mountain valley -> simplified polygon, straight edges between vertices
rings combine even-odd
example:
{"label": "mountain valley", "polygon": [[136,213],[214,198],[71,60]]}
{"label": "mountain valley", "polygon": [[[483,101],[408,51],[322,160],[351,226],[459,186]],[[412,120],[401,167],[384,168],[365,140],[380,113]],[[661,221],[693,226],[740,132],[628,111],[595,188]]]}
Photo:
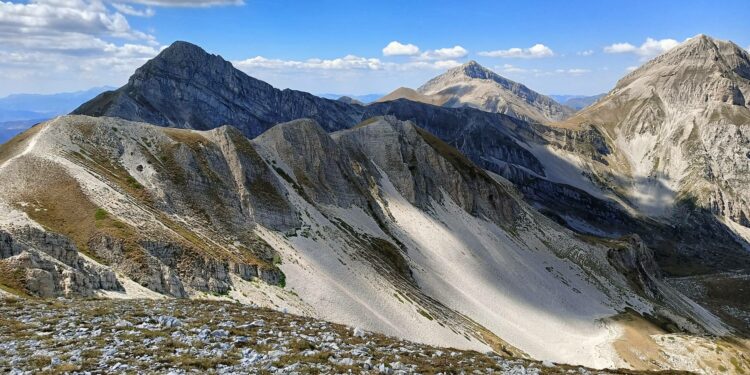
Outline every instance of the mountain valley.
{"label": "mountain valley", "polygon": [[[750,369],[750,305],[750,198],[746,188],[750,174],[750,54],[734,44],[699,34],[624,76],[609,93],[577,112],[471,61],[430,80],[416,90],[401,88],[367,105],[353,98],[332,100],[289,89],[279,90],[234,68],[231,63],[188,42],[176,42],[136,71],[125,86],[103,93],[64,116],[42,122],[0,146],[0,294],[12,300],[43,298],[80,299],[111,308],[110,299],[147,299],[154,310],[161,300],[184,307],[188,300],[219,300],[215,308],[238,313],[235,303],[276,310],[286,325],[288,319],[324,320],[379,334],[378,345],[421,345],[419,353],[435,353],[435,347],[451,347],[500,372],[519,365],[530,373],[563,373],[613,369],[747,373]],[[361,341],[354,332],[344,354],[332,349],[323,361],[324,371],[373,370],[381,365],[410,374],[423,365],[390,357],[339,361]],[[270,343],[258,367],[272,372],[283,368],[270,350],[287,350],[291,343]],[[233,365],[247,359],[232,351]],[[99,370],[115,365],[102,359]],[[5,344],[0,354],[17,349]],[[306,350],[325,350],[319,343]]]}

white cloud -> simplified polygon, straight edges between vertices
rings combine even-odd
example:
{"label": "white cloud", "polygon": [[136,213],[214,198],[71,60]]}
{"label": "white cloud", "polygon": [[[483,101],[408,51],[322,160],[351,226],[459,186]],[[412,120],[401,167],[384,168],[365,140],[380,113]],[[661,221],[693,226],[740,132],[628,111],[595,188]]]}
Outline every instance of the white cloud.
{"label": "white cloud", "polygon": [[341,58],[331,59],[320,59],[314,58],[303,61],[290,60],[270,59],[260,56],[258,56],[244,60],[234,62],[234,65],[241,69],[250,69],[254,68],[271,69],[295,69],[318,70],[346,70],[353,69],[376,70],[384,69],[384,63],[380,60],[376,58],[366,58],[352,55],[348,55]]}
{"label": "white cloud", "polygon": [[511,48],[506,50],[484,51],[479,53],[480,56],[490,57],[511,58],[537,58],[550,57],[555,55],[552,49],[542,44],[535,44],[534,46],[525,49],[521,48]]}
{"label": "white cloud", "polygon": [[538,77],[558,75],[580,76],[591,72],[591,70],[581,68],[559,69],[549,70],[531,69],[523,68],[509,64],[504,64],[501,66],[496,66],[495,69],[499,72],[507,74],[518,74],[526,76],[531,76]]}
{"label": "white cloud", "polygon": [[424,68],[431,69],[444,70],[456,67],[462,65],[462,63],[458,61],[454,60],[441,60],[430,63],[418,62],[408,64],[401,65],[401,69],[411,69],[423,67]]}
{"label": "white cloud", "polygon": [[631,72],[637,69],[639,67],[637,66],[628,66],[626,69],[627,72]]}
{"label": "white cloud", "polygon": [[369,58],[352,55],[348,55],[341,58],[331,59],[323,59],[313,58],[302,61],[294,60],[270,59],[262,56],[258,56],[233,62],[236,67],[247,72],[251,72],[257,69],[292,71],[298,71],[303,70],[307,71],[336,70],[344,71],[347,70],[363,70],[367,71],[425,69],[432,69],[439,70],[451,68],[460,65],[460,62],[453,60],[441,60],[432,62],[422,61],[412,61],[403,63],[385,62],[377,58]]}
{"label": "white cloud", "polygon": [[0,40],[9,43],[16,44],[21,43],[20,38],[44,35],[48,36],[78,34],[83,34],[97,36],[108,36],[127,39],[153,39],[153,37],[145,33],[132,29],[124,16],[120,13],[110,11],[103,2],[96,0],[33,0],[28,3],[0,2]]}
{"label": "white cloud", "polygon": [[387,46],[382,49],[383,56],[411,56],[419,54],[420,50],[416,45],[412,44],[403,44],[397,41],[391,41]]}
{"label": "white cloud", "polygon": [[197,7],[201,8],[219,6],[229,6],[236,5],[234,6],[244,5],[244,0],[125,0],[125,2],[152,6],[167,7]]}
{"label": "white cloud", "polygon": [[132,16],[141,17],[151,17],[155,15],[155,11],[150,7],[148,7],[142,10],[133,7],[127,4],[121,3],[112,3],[111,5],[118,11],[123,14]]}
{"label": "white cloud", "polygon": [[527,70],[510,64],[505,64],[501,66],[496,66],[495,69],[501,71],[505,73],[523,73],[527,72]]}
{"label": "white cloud", "polygon": [[452,59],[427,61],[415,58],[400,62],[384,61],[380,59],[356,56],[347,56],[335,59],[316,59],[294,60],[276,59],[257,56],[239,61],[232,61],[233,65],[248,74],[280,88],[291,88],[311,92],[334,92],[354,94],[361,93],[383,93],[388,92],[399,86],[416,87],[443,71],[461,65],[461,62]]}
{"label": "white cloud", "polygon": [[468,55],[468,51],[463,47],[459,45],[453,46],[455,47],[442,48],[434,50],[430,50],[422,53],[419,58],[423,60],[438,60],[455,59],[464,57]]}
{"label": "white cloud", "polygon": [[555,70],[556,73],[567,74],[576,76],[588,73],[591,71],[588,69],[576,68],[572,68],[570,69],[559,69]]}
{"label": "white cloud", "polygon": [[609,53],[632,53],[642,57],[643,59],[647,59],[656,56],[669,50],[681,44],[679,42],[673,39],[664,39],[658,40],[651,38],[647,38],[645,42],[638,46],[626,42],[624,43],[616,43],[604,47],[604,52]]}
{"label": "white cloud", "polygon": [[594,51],[592,50],[587,50],[583,51],[577,52],[577,55],[582,56],[590,56],[594,54]]}
{"label": "white cloud", "polygon": [[637,47],[629,43],[616,43],[609,46],[604,47],[604,52],[609,53],[626,53],[635,52],[637,51]]}
{"label": "white cloud", "polygon": [[410,56],[418,60],[426,61],[441,60],[449,60],[461,58],[468,55],[468,51],[462,46],[458,45],[451,47],[429,50],[420,53],[420,48],[413,44],[403,44],[397,41],[392,41],[384,48],[382,50],[384,56]]}
{"label": "white cloud", "polygon": [[159,52],[160,45],[151,34],[132,28],[122,12],[99,0],[33,0],[22,3],[0,1],[0,76],[8,78],[0,90],[41,92],[51,90],[59,86],[66,90],[82,88],[89,86],[123,82],[139,66]]}

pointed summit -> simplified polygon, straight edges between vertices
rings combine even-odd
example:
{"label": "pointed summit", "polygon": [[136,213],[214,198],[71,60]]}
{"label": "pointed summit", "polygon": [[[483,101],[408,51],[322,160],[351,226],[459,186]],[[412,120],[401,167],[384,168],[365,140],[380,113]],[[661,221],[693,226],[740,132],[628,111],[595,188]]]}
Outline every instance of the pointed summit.
{"label": "pointed summit", "polygon": [[[643,211],[651,215],[668,215],[680,197],[691,197],[715,214],[746,224],[750,210],[747,180],[737,177],[746,164],[747,142],[743,132],[733,130],[750,126],[750,55],[731,41],[718,40],[705,35],[697,35],[646,63],[620,80],[608,95],[567,121],[565,125],[576,127],[582,125],[596,126],[616,145],[609,159],[609,165],[622,169],[615,171],[615,175],[634,175],[633,183],[627,182],[617,188],[627,192]],[[661,198],[657,205],[651,199],[656,194]]]}
{"label": "pointed summit", "polygon": [[312,118],[328,131],[344,129],[360,120],[362,109],[342,102],[319,98],[308,93],[291,90],[279,90],[268,84],[245,74],[220,56],[211,54],[191,43],[178,41],[162,51],[158,55],[136,70],[126,85],[117,90],[104,93],[76,109],[73,113],[94,116],[120,117],[128,120],[146,122],[157,125],[202,130],[212,129],[224,125],[233,125],[249,137],[254,137],[276,124],[301,118]]}
{"label": "pointed summit", "polygon": [[162,50],[157,57],[165,58],[175,56],[175,57],[184,56],[191,56],[209,55],[204,49],[196,45],[189,42],[183,41],[175,41],[168,47]]}
{"label": "pointed summit", "polygon": [[[490,112],[502,113],[525,120],[542,123],[557,121],[567,118],[574,110],[563,106],[551,99],[534,91],[523,85],[503,77],[473,60],[462,65],[451,69],[427,82],[416,90],[409,99],[421,96],[432,98],[428,100],[419,100],[431,104],[438,103],[447,107],[471,107]],[[395,92],[388,96],[395,96]]]}
{"label": "pointed summit", "polygon": [[[149,76],[163,74],[176,75],[184,79],[190,79],[196,76],[214,80],[230,76],[235,69],[231,64],[218,55],[210,54],[200,47],[191,43],[183,41],[176,41],[166,48],[136,71],[134,75],[130,78],[132,84],[149,78]],[[214,77],[207,77],[210,75]]]}
{"label": "pointed summit", "polygon": [[472,60],[454,69],[462,71],[465,76],[476,79],[491,79],[502,78],[491,70],[486,68],[478,63],[474,60]]}
{"label": "pointed summit", "polygon": [[[744,50],[730,41],[719,40],[703,34],[699,34],[651,60],[621,79],[610,93],[595,105],[586,109],[569,120],[571,125],[586,123],[602,124],[612,128],[638,128],[644,121],[641,114],[648,113],[654,126],[668,120],[668,113],[685,114],[698,111],[703,114],[696,123],[704,123],[709,119],[702,117],[713,113],[716,120],[731,114],[730,118],[739,125],[750,121],[750,55]],[[628,109],[646,105],[650,111],[635,112]]]}
{"label": "pointed summit", "polygon": [[721,74],[738,74],[745,79],[750,79],[750,57],[746,51],[732,42],[716,39],[704,34],[700,34],[686,40],[681,44],[656,57],[629,74],[618,83],[617,87],[630,84],[634,77],[639,78],[653,74],[664,74],[680,76],[694,72],[701,73],[696,76],[686,77],[692,79],[707,78],[710,72]]}

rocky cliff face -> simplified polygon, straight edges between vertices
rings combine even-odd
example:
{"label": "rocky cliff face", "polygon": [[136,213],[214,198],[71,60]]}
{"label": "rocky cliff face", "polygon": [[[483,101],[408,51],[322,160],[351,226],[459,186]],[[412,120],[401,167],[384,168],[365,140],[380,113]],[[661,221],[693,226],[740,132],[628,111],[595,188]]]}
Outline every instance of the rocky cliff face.
{"label": "rocky cliff face", "polygon": [[612,140],[614,152],[607,157],[613,170],[629,180],[631,186],[621,186],[629,197],[645,214],[668,216],[676,205],[688,200],[694,200],[697,205],[739,223],[747,216],[746,198],[740,187],[750,162],[743,147],[746,142],[745,127],[750,125],[750,111],[746,97],[750,92],[750,58],[744,50],[730,42],[719,41],[700,34],[667,53],[654,59],[622,79],[612,91],[597,104],[585,110],[570,120],[567,125],[589,124],[600,128]]}
{"label": "rocky cliff face", "polygon": [[114,273],[106,267],[88,262],[80,257],[76,247],[66,237],[30,226],[4,228],[0,233],[0,263],[5,274],[2,279],[16,276],[17,286],[34,295],[44,297],[66,296],[73,297],[92,296],[95,290],[123,290]]}
{"label": "rocky cliff face", "polygon": [[[586,148],[592,148],[601,156],[581,159],[576,167],[590,171],[590,178],[603,188],[610,191],[639,214],[682,227],[702,223],[693,230],[708,226],[726,234],[721,242],[730,246],[733,236],[746,237],[750,199],[745,188],[750,166],[747,132],[750,125],[750,110],[746,98],[750,91],[750,58],[746,51],[730,42],[718,41],[702,34],[645,64],[619,81],[616,87],[606,96],[560,126],[575,131],[587,128],[598,129],[608,146],[606,152],[599,151],[592,142],[586,141],[569,149],[575,154],[590,153]],[[733,259],[743,259],[742,252],[734,249],[727,256]],[[713,217],[727,221],[728,226],[709,224]],[[705,250],[711,252],[711,243],[703,243]],[[747,266],[747,260],[742,260],[737,266]],[[738,241],[741,247],[746,238]],[[701,252],[696,249],[691,255]]]}

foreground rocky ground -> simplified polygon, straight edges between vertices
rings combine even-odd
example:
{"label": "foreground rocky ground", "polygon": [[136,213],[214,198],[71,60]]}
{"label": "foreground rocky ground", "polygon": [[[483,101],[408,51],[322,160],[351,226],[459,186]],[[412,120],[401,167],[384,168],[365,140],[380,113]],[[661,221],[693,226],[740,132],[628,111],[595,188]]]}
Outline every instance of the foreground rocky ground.
{"label": "foreground rocky ground", "polygon": [[28,373],[166,373],[173,374],[196,373],[347,373],[424,374],[447,373],[568,374],[631,373],[626,371],[599,371],[527,360],[502,358],[496,355],[434,347],[400,340],[344,326],[267,309],[254,308],[234,303],[184,300],[50,300],[0,299],[0,372],[13,374]]}

